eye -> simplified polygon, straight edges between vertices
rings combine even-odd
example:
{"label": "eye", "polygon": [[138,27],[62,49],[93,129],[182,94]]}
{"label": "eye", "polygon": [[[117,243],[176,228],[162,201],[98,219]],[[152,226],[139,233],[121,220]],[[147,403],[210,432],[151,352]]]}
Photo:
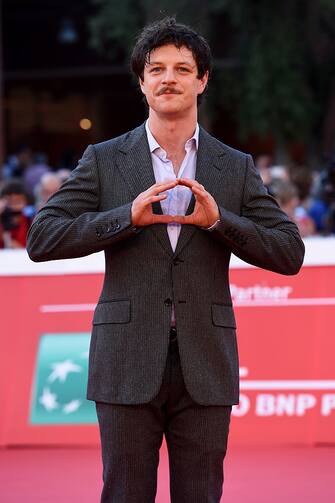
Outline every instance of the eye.
{"label": "eye", "polygon": [[152,67],[149,71],[149,73],[159,73],[161,70],[161,68],[157,66],[158,67]]}
{"label": "eye", "polygon": [[182,73],[188,73],[190,70],[186,67],[178,67],[178,71]]}

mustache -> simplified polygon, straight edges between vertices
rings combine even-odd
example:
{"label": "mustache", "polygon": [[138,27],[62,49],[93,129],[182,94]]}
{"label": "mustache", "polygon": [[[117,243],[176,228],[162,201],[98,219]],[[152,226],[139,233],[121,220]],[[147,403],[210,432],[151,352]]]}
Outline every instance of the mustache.
{"label": "mustache", "polygon": [[157,93],[157,96],[159,96],[168,92],[168,93],[173,94],[181,94],[181,92],[174,88],[173,87],[165,86],[166,87],[162,87]]}

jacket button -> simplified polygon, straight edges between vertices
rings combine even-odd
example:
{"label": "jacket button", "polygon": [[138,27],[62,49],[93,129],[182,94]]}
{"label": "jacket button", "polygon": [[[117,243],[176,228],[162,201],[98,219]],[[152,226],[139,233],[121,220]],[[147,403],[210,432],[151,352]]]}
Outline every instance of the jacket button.
{"label": "jacket button", "polygon": [[166,306],[170,306],[172,305],[172,301],[169,297],[168,299],[165,299],[164,304]]}
{"label": "jacket button", "polygon": [[176,257],[173,261],[173,265],[175,266],[179,265],[179,264],[184,262],[184,260],[177,258]]}
{"label": "jacket button", "polygon": [[109,232],[116,232],[121,227],[119,223],[116,223],[114,222],[110,224],[109,228]]}

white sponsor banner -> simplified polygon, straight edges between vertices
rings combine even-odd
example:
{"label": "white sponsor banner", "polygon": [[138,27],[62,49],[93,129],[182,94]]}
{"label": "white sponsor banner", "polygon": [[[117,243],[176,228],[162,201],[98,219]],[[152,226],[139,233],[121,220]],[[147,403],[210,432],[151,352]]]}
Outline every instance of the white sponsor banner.
{"label": "white sponsor banner", "polygon": [[[313,409],[317,409],[318,413],[322,416],[328,416],[335,413],[335,380],[253,380],[241,379],[240,386],[241,392],[239,405],[233,407],[232,414],[237,417],[243,417],[250,413],[256,416],[266,417],[279,416],[295,416],[300,417],[304,416]],[[240,367],[240,378],[248,376],[248,369],[245,367]],[[258,393],[251,397],[247,392],[250,391],[257,391]]]}
{"label": "white sponsor banner", "polygon": [[[79,274],[86,274],[103,273],[105,269],[104,252],[97,253],[84,257],[73,259],[59,260],[37,263],[32,262],[27,254],[26,250],[0,250],[0,276],[21,276]],[[304,262],[304,266],[320,266],[335,265],[335,237],[321,237],[317,236],[304,239],[305,246],[306,250]],[[235,269],[256,268],[232,255],[230,264],[230,268]]]}

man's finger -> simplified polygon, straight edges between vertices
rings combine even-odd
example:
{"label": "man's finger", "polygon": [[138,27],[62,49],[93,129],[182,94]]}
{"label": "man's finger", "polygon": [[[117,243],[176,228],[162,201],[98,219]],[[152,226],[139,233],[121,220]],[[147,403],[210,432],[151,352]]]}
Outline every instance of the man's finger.
{"label": "man's finger", "polygon": [[163,200],[167,198],[167,194],[160,194],[158,195],[150,196],[144,199],[143,202],[146,207],[148,204]]}
{"label": "man's finger", "polygon": [[201,204],[202,204],[209,200],[210,196],[211,197],[209,193],[197,187],[193,187],[192,190],[196,200]]}
{"label": "man's finger", "polygon": [[191,189],[196,198],[202,200],[202,201],[206,199],[207,199],[209,195],[211,198],[211,193],[207,192],[203,185],[199,184],[200,183],[195,180],[183,179],[180,180],[180,185],[182,185],[186,186]]}
{"label": "man's finger", "polygon": [[176,215],[172,217],[174,219],[172,220],[174,223],[183,224],[192,224],[193,222],[193,215],[184,215],[186,216],[180,215]]}
{"label": "man's finger", "polygon": [[203,185],[202,185],[196,180],[186,179],[182,178],[178,180],[180,185],[186,186],[192,189],[196,187],[203,191],[205,191],[205,189]]}
{"label": "man's finger", "polygon": [[170,224],[168,223],[176,222],[176,217],[171,215],[163,215],[153,214],[153,222],[154,224],[159,223]]}
{"label": "man's finger", "polygon": [[155,195],[173,188],[178,185],[178,181],[176,180],[172,180],[174,181],[165,182],[160,184],[156,184],[150,187],[145,193],[149,195]]}

